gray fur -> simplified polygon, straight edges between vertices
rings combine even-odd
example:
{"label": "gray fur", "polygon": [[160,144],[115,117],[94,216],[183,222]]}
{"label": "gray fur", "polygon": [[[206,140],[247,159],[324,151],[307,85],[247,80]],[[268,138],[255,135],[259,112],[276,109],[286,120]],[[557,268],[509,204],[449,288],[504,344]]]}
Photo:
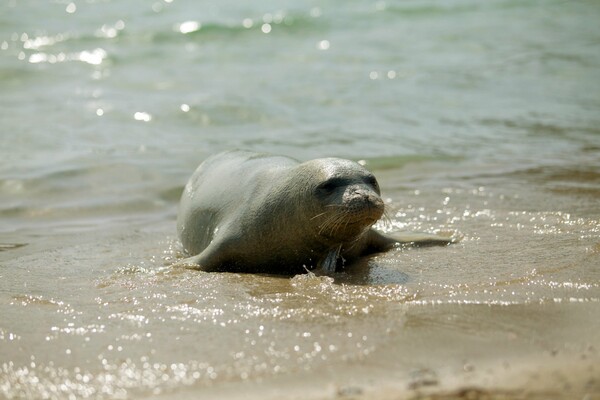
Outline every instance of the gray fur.
{"label": "gray fur", "polygon": [[[188,182],[181,197],[177,226],[179,235],[185,251],[192,256],[177,263],[207,271],[227,271],[282,274],[295,274],[318,268],[328,273],[361,256],[388,249],[405,240],[384,235],[372,229],[372,225],[384,213],[378,185],[372,174],[359,164],[348,160],[333,158],[319,159],[301,163],[291,158],[243,151],[230,151],[210,157],[199,166]],[[410,241],[448,243],[448,239],[426,234]]]}

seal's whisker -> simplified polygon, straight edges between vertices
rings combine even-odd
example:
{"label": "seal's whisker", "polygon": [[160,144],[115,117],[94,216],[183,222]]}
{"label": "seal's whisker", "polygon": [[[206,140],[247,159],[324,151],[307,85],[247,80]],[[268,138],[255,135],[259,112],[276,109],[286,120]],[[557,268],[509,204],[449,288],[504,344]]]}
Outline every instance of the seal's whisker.
{"label": "seal's whisker", "polygon": [[330,233],[333,234],[337,233],[339,229],[340,228],[344,218],[344,215],[338,215],[340,214],[333,216],[335,217],[331,219],[330,227],[329,225],[330,231]]}
{"label": "seal's whisker", "polygon": [[338,215],[334,214],[332,214],[321,224],[319,225],[320,231],[319,229],[319,234],[320,234],[334,224],[336,219],[337,219]]}
{"label": "seal's whisker", "polygon": [[321,235],[327,226],[328,224],[326,223],[322,223],[324,224],[319,225],[319,229],[318,234]]}
{"label": "seal's whisker", "polygon": [[328,213],[328,211],[326,211],[321,213],[320,213],[312,217],[311,220],[315,219]]}
{"label": "seal's whisker", "polygon": [[344,222],[343,218],[339,217],[333,227],[335,229],[331,232],[333,233],[337,233],[342,226],[343,222]]}
{"label": "seal's whisker", "polygon": [[320,226],[319,234],[323,233],[328,231],[333,236],[341,228],[347,214],[348,213],[335,213],[325,220]]}
{"label": "seal's whisker", "polygon": [[387,228],[392,226],[392,221],[386,208],[384,211],[381,220],[382,218],[385,227]]}
{"label": "seal's whisker", "polygon": [[335,235],[340,229],[348,225],[349,221],[347,217],[349,213],[345,205],[333,204],[329,204],[324,207],[331,208],[336,208],[335,212],[331,211],[327,211],[323,213],[317,215],[310,219],[312,219],[331,213],[330,215],[327,215],[325,220],[319,226],[319,234],[326,232],[331,235]]}
{"label": "seal's whisker", "polygon": [[340,214],[340,218],[338,220],[338,224],[337,224],[335,233],[337,233],[338,230],[343,227],[345,228],[347,227],[349,223],[349,219],[346,217],[350,214],[348,212],[344,212],[346,213]]}
{"label": "seal's whisker", "polygon": [[356,246],[369,230],[371,228],[369,227],[368,227],[360,234],[350,242],[351,244],[348,248],[347,246],[347,250],[351,250]]}
{"label": "seal's whisker", "polygon": [[320,229],[323,230],[327,228],[331,228],[335,227],[340,219],[344,219],[345,213],[336,212],[330,211],[326,211],[314,217],[325,215],[325,219],[319,226]]}

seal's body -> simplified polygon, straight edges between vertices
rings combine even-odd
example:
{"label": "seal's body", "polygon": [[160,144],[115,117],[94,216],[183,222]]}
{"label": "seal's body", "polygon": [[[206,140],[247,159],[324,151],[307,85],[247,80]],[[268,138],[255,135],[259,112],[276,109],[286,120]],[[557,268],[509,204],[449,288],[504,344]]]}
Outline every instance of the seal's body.
{"label": "seal's body", "polygon": [[408,241],[449,242],[448,238],[441,238],[429,235],[404,240],[386,236],[372,229],[372,225],[383,215],[384,207],[375,177],[361,165],[348,160],[333,158],[319,159],[301,163],[291,158],[243,151],[230,151],[210,157],[199,166],[186,185],[181,198],[178,220],[178,232],[185,251],[192,256],[178,263],[208,271],[225,271],[288,274],[300,273],[316,268],[329,272],[363,255],[388,249],[397,243]]}

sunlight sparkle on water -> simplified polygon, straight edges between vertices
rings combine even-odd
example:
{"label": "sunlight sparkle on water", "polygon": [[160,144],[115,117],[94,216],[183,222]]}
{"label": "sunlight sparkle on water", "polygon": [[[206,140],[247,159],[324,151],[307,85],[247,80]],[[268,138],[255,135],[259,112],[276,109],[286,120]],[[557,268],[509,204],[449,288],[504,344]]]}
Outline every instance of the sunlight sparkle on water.
{"label": "sunlight sparkle on water", "polygon": [[320,50],[328,50],[330,47],[330,42],[327,40],[322,40],[318,42],[317,47]]}
{"label": "sunlight sparkle on water", "polygon": [[114,38],[118,36],[119,31],[123,30],[125,26],[124,20],[120,20],[116,22],[114,26],[108,25],[106,24],[102,25],[102,27],[96,31],[95,35],[98,37],[110,38]]}
{"label": "sunlight sparkle on water", "polygon": [[272,29],[271,25],[267,23],[264,23],[261,27],[261,31],[266,34],[270,33]]}
{"label": "sunlight sparkle on water", "polygon": [[181,32],[179,33],[186,34],[191,33],[197,31],[201,28],[201,24],[199,22],[195,21],[186,21],[176,26],[175,30]]}
{"label": "sunlight sparkle on water", "polygon": [[134,119],[139,121],[148,122],[152,119],[152,117],[149,113],[145,112],[137,112],[135,113],[134,114]]}
{"label": "sunlight sparkle on water", "polygon": [[105,50],[101,48],[96,48],[90,52],[88,51],[82,51],[81,53],[74,55],[74,59],[90,64],[95,65],[100,65],[107,56],[107,54]]}
{"label": "sunlight sparkle on water", "polygon": [[47,46],[51,46],[58,42],[64,41],[67,37],[67,35],[59,34],[55,36],[40,36],[33,38],[28,38],[23,44],[23,48],[28,49],[36,50],[42,47]]}
{"label": "sunlight sparkle on water", "polygon": [[[46,62],[52,64],[68,61],[80,61],[92,65],[100,65],[108,55],[104,49],[100,48],[95,49],[90,51],[86,50],[78,53],[65,54],[65,53],[52,54],[40,52],[31,54],[27,60],[32,64],[36,64]],[[52,40],[47,40],[41,39],[41,41],[36,43],[36,42],[29,43],[30,48],[35,48],[38,46],[46,45],[44,43],[53,44]],[[19,55],[19,60],[24,60],[26,56],[22,51]]]}
{"label": "sunlight sparkle on water", "polygon": [[253,20],[249,18],[245,18],[242,22],[242,25],[243,27],[248,29],[252,27],[254,24]]}

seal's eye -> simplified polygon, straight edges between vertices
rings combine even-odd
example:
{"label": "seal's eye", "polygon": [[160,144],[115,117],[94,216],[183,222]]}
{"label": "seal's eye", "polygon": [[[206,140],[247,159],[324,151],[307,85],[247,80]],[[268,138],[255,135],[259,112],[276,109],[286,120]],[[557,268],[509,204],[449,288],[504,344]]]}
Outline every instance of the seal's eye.
{"label": "seal's eye", "polygon": [[345,183],[343,179],[337,178],[331,178],[317,186],[318,191],[328,194],[332,193],[334,191],[341,186],[344,186]]}
{"label": "seal's eye", "polygon": [[365,179],[365,183],[371,186],[376,190],[378,191],[379,190],[379,186],[375,176],[371,175],[368,175]]}

